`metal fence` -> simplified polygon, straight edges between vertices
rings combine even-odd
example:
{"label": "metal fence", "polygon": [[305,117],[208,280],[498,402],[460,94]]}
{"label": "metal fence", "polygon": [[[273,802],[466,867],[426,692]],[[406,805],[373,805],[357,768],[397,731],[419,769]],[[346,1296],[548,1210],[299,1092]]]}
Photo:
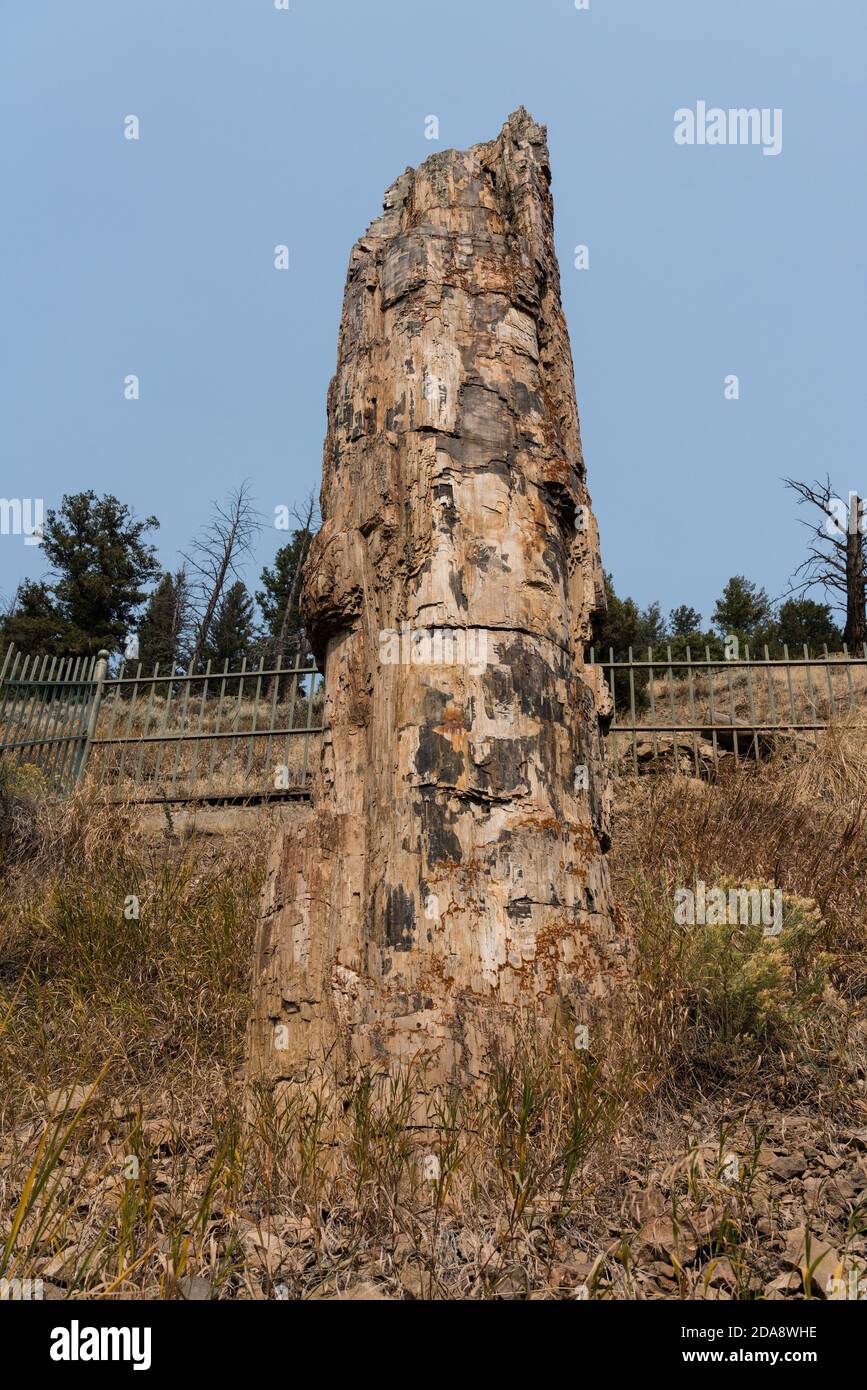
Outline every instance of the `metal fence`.
{"label": "metal fence", "polygon": [[[729,761],[760,758],[781,747],[815,746],[818,732],[841,715],[849,718],[867,706],[867,644],[860,656],[848,652],[812,654],[805,645],[801,656],[791,655],[787,646],[781,658],[751,656],[748,646],[740,659],[717,659],[706,646],[703,656],[694,656],[688,645],[679,658],[667,643],[663,655],[649,647],[646,658],[636,658],[630,648],[627,659],[615,659],[612,649],[602,662],[591,653],[591,660],[602,667],[615,702],[608,742],[610,763],[615,771],[631,766],[636,773],[666,762],[701,773]],[[867,733],[867,723],[853,725]]]}
{"label": "metal fence", "polygon": [[5,763],[38,767],[51,790],[61,794],[85,773],[105,672],[105,663],[96,658],[38,658],[16,653],[10,646],[0,669],[0,752]]}
{"label": "metal fence", "polygon": [[[94,658],[32,658],[9,649],[0,669],[0,767],[33,768],[53,795],[64,795],[86,772],[109,800],[163,803],[239,803],[308,796],[321,728],[323,681],[312,659],[302,654],[290,664],[250,664],[200,672],[122,667],[111,676],[106,652]],[[613,772],[650,770],[664,764],[707,773],[729,762],[760,758],[778,747],[811,745],[829,720],[867,707],[867,652],[793,656],[771,659],[768,655],[731,660],[693,656],[689,646],[680,657],[667,645],[663,656],[650,647],[645,658],[589,658],[602,668],[615,700],[608,742]]]}
{"label": "metal fence", "polygon": [[62,795],[86,773],[109,800],[162,803],[248,802],[308,795],[313,764],[311,742],[321,731],[322,679],[312,658],[300,655],[292,662],[265,665],[265,659],[230,670],[228,661],[214,671],[210,662],[203,672],[154,669],[150,674],[126,664],[110,676],[107,653],[73,662],[24,657],[9,649],[0,675],[0,758],[5,765],[34,767],[52,794]]}

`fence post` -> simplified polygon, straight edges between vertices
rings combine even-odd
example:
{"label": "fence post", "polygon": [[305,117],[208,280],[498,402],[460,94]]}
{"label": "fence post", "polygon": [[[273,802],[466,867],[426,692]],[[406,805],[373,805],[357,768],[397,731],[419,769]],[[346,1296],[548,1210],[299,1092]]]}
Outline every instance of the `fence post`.
{"label": "fence post", "polygon": [[103,649],[98,652],[93,678],[95,686],[83,745],[78,755],[71,779],[73,783],[83,779],[96,729],[108,667],[109,652]]}

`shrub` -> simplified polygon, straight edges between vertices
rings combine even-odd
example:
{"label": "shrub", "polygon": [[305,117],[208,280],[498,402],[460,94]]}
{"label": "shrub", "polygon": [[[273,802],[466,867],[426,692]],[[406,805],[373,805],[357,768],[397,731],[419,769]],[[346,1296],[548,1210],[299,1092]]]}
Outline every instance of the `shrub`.
{"label": "shrub", "polygon": [[[828,930],[814,902],[794,896],[783,898],[783,921],[779,936],[768,935],[762,923],[701,925],[680,928],[691,935],[683,959],[683,985],[696,1047],[711,1056],[719,1050],[723,1054],[734,1047],[755,1049],[769,1045],[789,1046],[820,1005],[827,987],[831,958],[822,948]],[[721,880],[718,886],[727,892],[732,888],[760,889],[774,886],[760,883],[735,884],[732,880]]]}

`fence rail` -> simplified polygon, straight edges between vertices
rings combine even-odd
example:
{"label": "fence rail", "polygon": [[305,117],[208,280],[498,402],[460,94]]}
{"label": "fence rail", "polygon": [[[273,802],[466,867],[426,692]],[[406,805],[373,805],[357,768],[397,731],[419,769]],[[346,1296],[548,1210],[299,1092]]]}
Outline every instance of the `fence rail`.
{"label": "fence rail", "polygon": [[[0,678],[0,758],[16,767],[35,765],[53,795],[63,795],[87,773],[108,799],[143,803],[242,802],[308,795],[312,771],[311,742],[322,730],[317,718],[322,702],[322,679],[311,657],[300,656],[292,662],[265,665],[265,659],[230,670],[228,661],[214,671],[210,662],[202,672],[154,669],[150,674],[124,664],[115,675],[109,675],[107,652],[83,663],[62,683],[53,668],[9,651]],[[75,745],[75,757],[61,759],[59,749],[66,741]],[[46,709],[44,690],[55,692]],[[74,718],[63,712],[68,706],[77,710]],[[64,720],[75,727],[68,734]]]}
{"label": "fence rail", "polygon": [[[111,676],[106,652],[91,658],[30,658],[10,648],[0,668],[0,768],[34,767],[52,795],[64,795],[87,774],[108,799],[144,803],[209,803],[246,802],[308,796],[321,727],[324,682],[312,658],[300,654],[292,663],[252,664],[198,672],[155,669],[148,675],[125,664]],[[867,654],[809,654],[772,659],[768,655],[730,660],[693,656],[689,647],[681,658],[667,644],[664,657],[649,649],[646,658],[589,657],[603,672],[615,701],[607,745],[612,770],[640,772],[669,762],[702,775],[726,763],[761,758],[778,746],[812,744],[831,718],[867,708]]]}
{"label": "fence rail", "polygon": [[[666,760],[700,773],[727,761],[758,759],[779,746],[813,745],[830,720],[863,709],[867,719],[867,644],[859,656],[848,651],[812,655],[806,645],[801,656],[791,656],[786,646],[783,657],[751,656],[747,646],[741,659],[713,658],[707,646],[702,657],[694,657],[688,645],[683,657],[674,657],[669,643],[662,658],[649,647],[646,659],[635,657],[631,648],[626,659],[615,659],[613,650],[601,662],[591,652],[591,661],[601,666],[614,699],[614,712],[609,731],[609,756],[616,771],[631,763],[634,772]],[[867,732],[867,724],[854,726]]]}
{"label": "fence rail", "polygon": [[100,690],[100,658],[28,657],[9,647],[0,670],[0,750],[5,760],[39,766],[50,788],[59,795],[84,773],[87,761],[89,739],[93,729],[93,717]]}

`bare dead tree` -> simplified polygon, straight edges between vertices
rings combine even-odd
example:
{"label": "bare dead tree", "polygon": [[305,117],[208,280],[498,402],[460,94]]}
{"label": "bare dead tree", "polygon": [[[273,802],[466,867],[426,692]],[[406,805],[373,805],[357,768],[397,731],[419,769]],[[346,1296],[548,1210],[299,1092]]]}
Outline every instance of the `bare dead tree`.
{"label": "bare dead tree", "polygon": [[241,560],[250,556],[261,523],[251,500],[249,485],[245,482],[231,494],[226,503],[215,503],[211,522],[194,542],[190,554],[182,553],[192,577],[191,584],[197,616],[191,661],[193,671],[198,669],[219,602],[229,578],[240,578],[238,567]]}
{"label": "bare dead tree", "polygon": [[867,527],[867,502],[856,493],[850,493],[848,504],[841,502],[827,477],[824,483],[817,482],[810,484],[790,478],[784,479],[785,484],[795,492],[800,501],[817,509],[822,515],[822,520],[803,521],[811,535],[807,556],[796,569],[788,593],[802,594],[818,586],[836,597],[835,606],[846,614],[844,640],[850,650],[861,651],[867,641],[867,549],[864,532]]}

